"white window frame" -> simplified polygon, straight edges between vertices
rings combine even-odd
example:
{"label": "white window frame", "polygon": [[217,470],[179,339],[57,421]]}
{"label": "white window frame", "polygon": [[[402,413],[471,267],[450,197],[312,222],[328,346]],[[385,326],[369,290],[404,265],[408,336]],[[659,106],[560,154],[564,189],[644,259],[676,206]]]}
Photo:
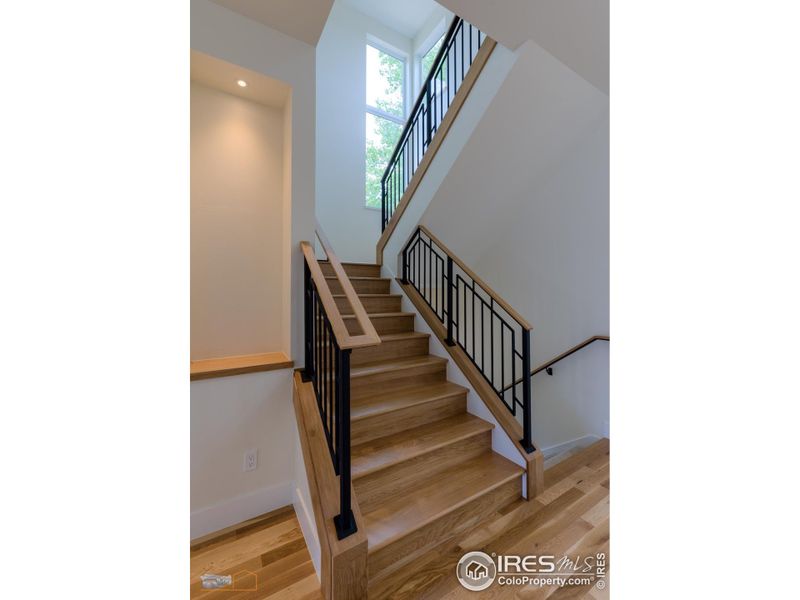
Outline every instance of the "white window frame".
{"label": "white window frame", "polygon": [[424,79],[422,71],[422,59],[432,48],[447,32],[448,23],[446,19],[442,18],[426,37],[415,53],[414,62],[414,80],[415,98],[421,89]]}
{"label": "white window frame", "polygon": [[[365,46],[370,46],[377,50],[395,58],[403,63],[403,79],[402,94],[403,102],[402,117],[390,114],[372,105],[365,101],[365,112],[373,115],[393,122],[403,127],[408,116],[409,104],[409,95],[411,88],[409,85],[409,58],[407,54],[396,49],[382,41],[368,34]],[[365,203],[363,208],[370,210],[381,211],[382,207],[374,207],[366,205],[366,198],[364,198]],[[366,138],[363,145],[366,149]]]}
{"label": "white window frame", "polygon": [[365,45],[373,47],[377,50],[395,58],[403,63],[403,87],[402,91],[403,103],[402,117],[390,114],[365,102],[366,111],[404,126],[408,114],[409,96],[409,66],[408,55],[390,46],[384,42],[372,36],[368,36]]}

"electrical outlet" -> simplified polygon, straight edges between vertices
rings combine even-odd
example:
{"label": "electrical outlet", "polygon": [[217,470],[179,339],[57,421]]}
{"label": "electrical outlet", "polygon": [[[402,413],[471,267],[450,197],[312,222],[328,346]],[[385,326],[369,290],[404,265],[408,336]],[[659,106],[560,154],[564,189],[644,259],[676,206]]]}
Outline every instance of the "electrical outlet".
{"label": "electrical outlet", "polygon": [[243,468],[244,472],[256,470],[258,463],[258,450],[254,448],[246,451],[244,455],[244,461]]}

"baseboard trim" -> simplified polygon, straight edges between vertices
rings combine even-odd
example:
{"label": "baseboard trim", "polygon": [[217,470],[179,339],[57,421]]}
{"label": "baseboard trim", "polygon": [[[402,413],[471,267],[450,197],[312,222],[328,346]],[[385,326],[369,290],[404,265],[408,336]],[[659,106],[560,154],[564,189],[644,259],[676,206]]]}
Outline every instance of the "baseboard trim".
{"label": "baseboard trim", "polygon": [[595,442],[600,440],[601,436],[591,434],[546,448],[541,449],[545,459],[547,459],[577,447],[583,447],[588,446]]}
{"label": "baseboard trim", "polygon": [[293,497],[294,481],[289,481],[284,483],[268,486],[214,505],[196,510],[191,513],[190,534],[192,540],[245,521],[279,508],[293,504]]}

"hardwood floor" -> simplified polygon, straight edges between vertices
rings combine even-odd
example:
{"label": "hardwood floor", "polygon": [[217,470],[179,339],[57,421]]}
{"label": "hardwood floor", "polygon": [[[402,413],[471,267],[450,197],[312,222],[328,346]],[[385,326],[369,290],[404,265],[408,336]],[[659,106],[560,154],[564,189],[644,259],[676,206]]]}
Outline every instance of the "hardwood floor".
{"label": "hardwood floor", "polygon": [[[320,586],[293,507],[288,506],[195,541],[190,549],[190,597],[194,599],[213,600],[220,597],[229,600],[322,600]],[[215,590],[203,589],[200,576],[207,573],[234,576],[232,586]]]}
{"label": "hardwood floor", "polygon": [[[545,470],[546,492],[534,501],[516,500],[417,559],[397,578],[385,578],[378,586],[370,588],[370,598],[415,599],[544,599],[562,600],[579,598],[602,600],[608,598],[609,587],[599,590],[594,585],[571,587],[544,587],[499,586],[496,582],[484,592],[471,592],[461,587],[455,576],[455,565],[464,553],[479,549],[488,554],[587,555],[603,552],[608,556],[609,546],[609,440],[603,439]],[[406,576],[409,571],[415,572],[411,577]]]}
{"label": "hardwood floor", "polygon": [[[370,587],[370,598],[415,599],[427,600],[472,598],[528,600],[549,598],[555,600],[577,599],[606,600],[609,588],[599,590],[594,586],[531,588],[493,585],[482,593],[470,592],[461,587],[455,577],[455,565],[464,553],[473,550],[502,554],[525,554],[586,555],[609,551],[609,442],[605,438],[545,470],[546,492],[532,502],[517,499],[493,512],[479,523],[467,528],[416,559],[405,568],[392,574]],[[318,600],[322,598],[316,576],[292,507],[286,507],[195,542],[191,550],[191,597],[212,600],[216,597],[237,600]],[[249,570],[258,576],[257,590],[219,592],[201,589],[199,578],[202,573],[231,574]],[[243,587],[251,586],[250,580],[242,579]]]}

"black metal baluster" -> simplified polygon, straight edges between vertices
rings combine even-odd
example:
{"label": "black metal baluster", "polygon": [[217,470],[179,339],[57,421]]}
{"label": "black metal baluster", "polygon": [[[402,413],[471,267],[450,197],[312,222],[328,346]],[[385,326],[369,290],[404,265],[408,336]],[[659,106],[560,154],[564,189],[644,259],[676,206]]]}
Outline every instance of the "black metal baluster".
{"label": "black metal baluster", "polygon": [[473,280],[471,288],[472,295],[471,298],[472,320],[471,324],[472,336],[472,345],[473,361],[475,354],[475,332],[476,328],[475,311],[475,284]]}
{"label": "black metal baluster", "polygon": [[441,289],[439,263],[438,254],[434,254],[434,263],[435,271],[434,280],[436,284],[434,298],[435,304],[434,311],[438,318],[439,312],[439,297]]}
{"label": "black metal baluster", "polygon": [[321,375],[323,371],[321,347],[322,341],[324,338],[324,333],[321,327],[321,308],[320,304],[316,298],[316,288],[315,290],[315,301],[316,311],[315,315],[316,341],[316,345],[315,349],[316,359],[315,364],[316,368],[314,380],[317,396],[317,400],[321,411],[322,407],[321,401],[322,399],[322,394]]}
{"label": "black metal baluster", "polygon": [[453,339],[453,301],[452,303],[453,289],[452,285],[453,277],[453,258],[448,254],[447,257],[447,305],[448,309],[447,326],[447,333],[446,344],[450,346],[456,345]]}
{"label": "black metal baluster", "polygon": [[427,286],[429,298],[430,298],[429,305],[431,304],[433,291],[432,288],[432,248],[430,241],[426,244],[427,246],[428,258],[427,262],[428,266],[427,271]]}
{"label": "black metal baluster", "polygon": [[338,369],[339,397],[337,419],[338,432],[337,441],[337,452],[339,460],[340,512],[334,519],[337,535],[340,540],[356,532],[357,528],[351,506],[351,462],[350,439],[350,356],[351,350],[338,350]]}
{"label": "black metal baluster", "polygon": [[[505,350],[504,333],[504,325],[501,321],[500,332],[500,350],[501,358],[500,356],[501,378],[501,398],[506,405],[507,406],[505,399],[505,367],[504,354]],[[512,409],[512,415],[514,412]]]}
{"label": "black metal baluster", "polygon": [[[516,364],[515,347],[516,349],[515,340],[515,330],[510,329],[511,339],[511,350],[510,354],[511,358],[511,382],[516,382]],[[513,415],[514,413],[516,416],[517,399],[517,395],[516,384],[511,388],[512,394],[512,404],[514,407]]]}
{"label": "black metal baluster", "polygon": [[480,299],[481,304],[480,305],[481,327],[480,332],[481,362],[481,371],[485,373],[485,336],[484,317],[484,313],[485,303],[482,297]]}
{"label": "black metal baluster", "polygon": [[469,64],[471,67],[473,60],[473,39],[472,37],[473,27],[471,23],[469,26]]}
{"label": "black metal baluster", "polygon": [[381,231],[385,230],[387,219],[386,220],[387,204],[386,192],[385,179],[385,173],[381,180],[381,217],[382,227]]}
{"label": "black metal baluster", "polygon": [[310,380],[310,375],[312,371],[311,350],[312,338],[310,313],[311,307],[310,272],[308,264],[304,261],[304,368],[302,374],[302,379],[305,383]]}
{"label": "black metal baluster", "polygon": [[463,82],[464,74],[464,39],[465,37],[463,25],[463,20],[460,25],[461,43],[461,79]]}
{"label": "black metal baluster", "polygon": [[326,325],[328,340],[325,350],[326,352],[326,362],[327,366],[326,375],[326,384],[328,404],[327,403],[328,425],[328,429],[331,452],[335,471],[338,473],[335,439],[334,440],[335,430],[335,406],[336,398],[335,389],[332,384],[334,383],[333,376],[333,365],[332,354],[333,338],[332,329],[326,314]]}
{"label": "black metal baluster", "polygon": [[494,385],[496,372],[495,374],[494,351],[495,351],[494,342],[494,320],[495,316],[494,311],[494,301],[493,297],[490,297],[490,308],[491,312],[490,319],[491,328],[490,332],[491,342],[490,340],[491,348],[491,367],[492,377],[491,382],[494,389],[498,389]]}
{"label": "black metal baluster", "polygon": [[523,328],[522,333],[522,347],[523,399],[523,437],[520,443],[527,452],[533,452],[535,449],[532,443],[532,425],[531,402],[531,376],[530,357],[531,351],[530,330]]}

